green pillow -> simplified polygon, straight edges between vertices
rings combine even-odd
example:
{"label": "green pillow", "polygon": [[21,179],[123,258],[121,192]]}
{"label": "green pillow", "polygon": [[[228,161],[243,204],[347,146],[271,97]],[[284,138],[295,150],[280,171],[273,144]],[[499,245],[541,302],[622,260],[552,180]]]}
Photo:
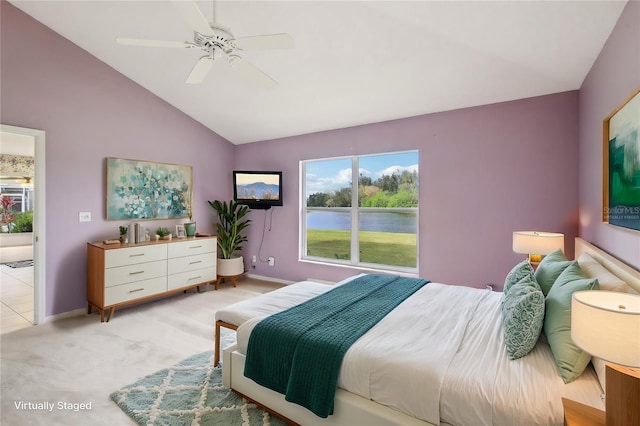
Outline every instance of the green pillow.
{"label": "green pillow", "polygon": [[597,279],[587,279],[577,263],[569,266],[561,273],[551,288],[546,298],[546,312],[544,322],[544,331],[564,383],[568,383],[580,376],[590,361],[591,355],[585,352],[576,345],[571,338],[571,301],[572,295],[575,291],[600,289]]}
{"label": "green pillow", "polygon": [[535,272],[535,278],[545,296],[547,296],[551,287],[560,275],[567,267],[573,263],[578,263],[575,261],[569,261],[564,255],[562,251],[559,249],[543,257]]}
{"label": "green pillow", "polygon": [[535,280],[533,267],[531,265],[528,260],[523,260],[511,269],[511,271],[507,274],[503,288],[503,292],[507,293],[512,286],[520,281],[525,278],[529,278],[531,280]]}
{"label": "green pillow", "polygon": [[545,297],[533,278],[525,277],[524,279],[512,285],[508,293],[505,293],[502,305],[502,311],[505,343],[507,352],[510,359],[514,360],[525,356],[533,349],[539,338],[543,325],[545,310]]}

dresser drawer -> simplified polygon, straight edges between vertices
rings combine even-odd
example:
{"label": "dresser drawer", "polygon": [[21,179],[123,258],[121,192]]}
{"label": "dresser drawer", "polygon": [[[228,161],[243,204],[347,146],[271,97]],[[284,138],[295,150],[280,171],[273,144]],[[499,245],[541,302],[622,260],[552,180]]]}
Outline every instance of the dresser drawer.
{"label": "dresser drawer", "polygon": [[105,252],[105,268],[117,267],[122,266],[154,261],[159,260],[163,260],[167,258],[167,244],[159,244],[157,245],[148,245],[137,247],[107,250]]}
{"label": "dresser drawer", "polygon": [[151,278],[162,277],[166,276],[167,272],[167,263],[166,259],[161,261],[141,263],[132,265],[117,267],[105,269],[105,287],[110,287],[132,282],[151,279]]}
{"label": "dresser drawer", "polygon": [[217,261],[214,253],[207,253],[193,256],[172,258],[168,260],[168,274],[173,274],[197,270],[198,269],[208,268],[216,266]]}
{"label": "dresser drawer", "polygon": [[186,241],[168,244],[168,257],[171,258],[181,257],[207,253],[216,253],[216,238],[204,238],[202,239],[191,239]]}
{"label": "dresser drawer", "polygon": [[166,276],[160,277],[116,286],[105,288],[105,294],[104,305],[108,306],[160,293],[167,292],[167,283]]}
{"label": "dresser drawer", "polygon": [[215,266],[210,268],[200,269],[193,271],[170,275],[168,277],[168,290],[172,290],[176,289],[214,281],[217,279]]}

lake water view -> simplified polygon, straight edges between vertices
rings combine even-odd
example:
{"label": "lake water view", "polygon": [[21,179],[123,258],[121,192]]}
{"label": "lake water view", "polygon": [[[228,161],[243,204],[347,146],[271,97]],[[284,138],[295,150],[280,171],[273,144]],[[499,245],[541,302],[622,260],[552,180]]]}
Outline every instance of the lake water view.
{"label": "lake water view", "polygon": [[[366,212],[359,215],[360,230],[366,231],[399,233],[411,233],[415,234],[417,231],[417,222],[415,214],[387,212]],[[351,216],[349,212],[341,212],[329,211],[325,212],[317,211],[312,211],[307,213],[307,229],[351,230]]]}

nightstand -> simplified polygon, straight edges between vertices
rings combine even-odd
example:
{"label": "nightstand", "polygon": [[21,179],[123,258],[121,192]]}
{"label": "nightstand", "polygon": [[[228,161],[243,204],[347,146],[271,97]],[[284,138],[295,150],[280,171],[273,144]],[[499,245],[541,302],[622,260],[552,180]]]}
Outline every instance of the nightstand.
{"label": "nightstand", "polygon": [[606,416],[604,411],[595,408],[566,398],[562,398],[564,413],[564,426],[606,426]]}

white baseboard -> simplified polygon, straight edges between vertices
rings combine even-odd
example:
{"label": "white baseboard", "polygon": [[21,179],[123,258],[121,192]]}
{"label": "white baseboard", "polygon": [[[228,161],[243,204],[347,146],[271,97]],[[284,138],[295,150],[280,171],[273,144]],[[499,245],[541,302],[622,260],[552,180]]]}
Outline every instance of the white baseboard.
{"label": "white baseboard", "polygon": [[296,281],[291,281],[265,276],[253,274],[246,274],[247,277],[260,280],[269,281],[275,282],[287,285],[293,284]]}

